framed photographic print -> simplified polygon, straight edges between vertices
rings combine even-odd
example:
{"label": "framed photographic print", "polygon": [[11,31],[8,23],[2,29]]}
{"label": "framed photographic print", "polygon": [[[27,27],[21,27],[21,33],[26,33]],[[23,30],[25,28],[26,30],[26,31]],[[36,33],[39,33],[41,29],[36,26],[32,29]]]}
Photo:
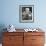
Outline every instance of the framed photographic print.
{"label": "framed photographic print", "polygon": [[19,21],[23,23],[24,22],[25,23],[34,22],[34,5],[20,5],[19,8]]}

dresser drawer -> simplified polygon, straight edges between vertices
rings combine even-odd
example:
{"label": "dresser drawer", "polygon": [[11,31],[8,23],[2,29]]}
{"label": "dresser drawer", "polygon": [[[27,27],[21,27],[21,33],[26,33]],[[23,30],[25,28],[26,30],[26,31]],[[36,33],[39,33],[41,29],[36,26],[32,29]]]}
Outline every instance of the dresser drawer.
{"label": "dresser drawer", "polygon": [[45,33],[43,32],[26,32],[25,31],[24,36],[32,36],[30,35],[35,36],[42,36],[40,35],[44,36]]}
{"label": "dresser drawer", "polygon": [[10,37],[4,37],[3,40],[3,46],[23,46],[23,37],[21,36],[16,36],[12,37],[8,36]]}
{"label": "dresser drawer", "polygon": [[44,36],[32,36],[32,43],[35,44],[43,44],[44,42]]}
{"label": "dresser drawer", "polygon": [[8,36],[23,36],[23,32],[4,32],[3,35]]}
{"label": "dresser drawer", "polygon": [[21,43],[17,44],[19,43],[16,44],[16,43],[9,44],[11,43],[6,44],[2,43],[4,44],[1,46],[23,46],[23,44]]}
{"label": "dresser drawer", "polygon": [[19,40],[19,42],[23,41],[23,36],[4,36],[3,39],[3,43],[11,43],[18,42]]}
{"label": "dresser drawer", "polygon": [[44,46],[44,44],[39,44],[35,43],[37,44],[32,44],[32,46]]}
{"label": "dresser drawer", "polygon": [[24,46],[31,46],[32,42],[32,37],[28,36],[24,36]]}

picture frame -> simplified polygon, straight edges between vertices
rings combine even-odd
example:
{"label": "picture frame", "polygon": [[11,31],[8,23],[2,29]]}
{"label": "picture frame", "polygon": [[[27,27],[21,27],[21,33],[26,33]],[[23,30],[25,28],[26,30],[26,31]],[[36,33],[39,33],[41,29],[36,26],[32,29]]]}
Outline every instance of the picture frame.
{"label": "picture frame", "polygon": [[30,23],[34,22],[34,5],[19,5],[19,21],[22,23]]}

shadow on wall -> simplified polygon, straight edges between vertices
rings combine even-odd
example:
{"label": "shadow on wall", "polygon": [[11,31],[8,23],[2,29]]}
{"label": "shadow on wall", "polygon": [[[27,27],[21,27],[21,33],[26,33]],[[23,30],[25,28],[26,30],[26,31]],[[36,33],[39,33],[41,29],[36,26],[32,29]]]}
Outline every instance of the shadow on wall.
{"label": "shadow on wall", "polygon": [[7,30],[4,30],[4,28],[6,28],[4,24],[0,24],[0,43],[2,43],[2,38],[3,34],[1,34]]}

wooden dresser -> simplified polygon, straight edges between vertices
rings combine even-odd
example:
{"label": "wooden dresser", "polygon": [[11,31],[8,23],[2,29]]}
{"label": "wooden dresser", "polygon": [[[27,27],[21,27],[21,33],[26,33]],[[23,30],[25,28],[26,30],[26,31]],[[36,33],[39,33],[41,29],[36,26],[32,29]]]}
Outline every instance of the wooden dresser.
{"label": "wooden dresser", "polygon": [[5,46],[44,46],[44,43],[45,39],[44,41],[45,37],[44,38],[45,34],[44,32],[3,32],[3,40],[2,45]]}

